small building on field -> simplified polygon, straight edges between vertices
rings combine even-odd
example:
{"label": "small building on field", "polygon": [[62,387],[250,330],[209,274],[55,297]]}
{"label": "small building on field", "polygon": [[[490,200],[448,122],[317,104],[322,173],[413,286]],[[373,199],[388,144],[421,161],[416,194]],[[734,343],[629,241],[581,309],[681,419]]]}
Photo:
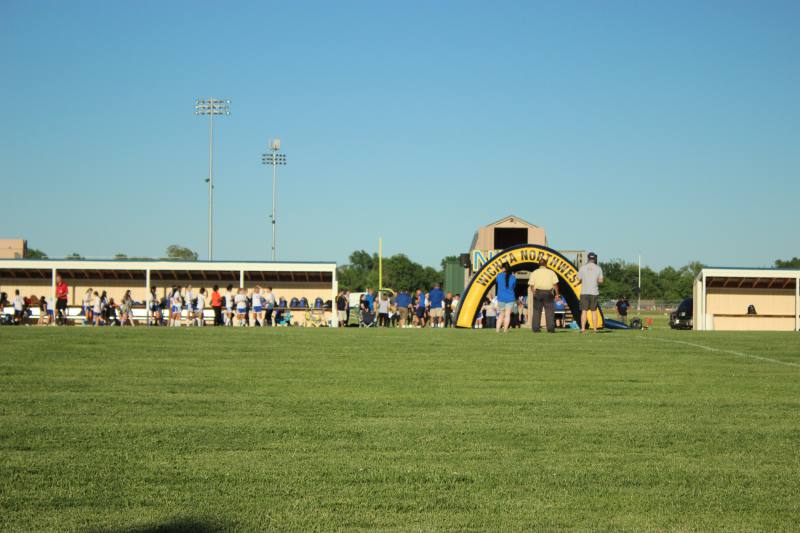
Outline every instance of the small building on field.
{"label": "small building on field", "polygon": [[700,331],[800,331],[800,269],[718,268],[704,268],[695,279],[693,290],[694,311],[693,328]]}
{"label": "small building on field", "polygon": [[[158,297],[163,298],[172,287],[192,285],[196,291],[203,286],[209,293],[214,285],[218,285],[223,293],[225,287],[252,289],[256,286],[271,287],[277,299],[284,297],[288,301],[305,297],[311,306],[318,297],[327,303],[335,301],[338,286],[335,262],[271,262],[132,260],[59,260],[7,259],[0,261],[0,292],[5,292],[11,300],[16,289],[25,297],[45,297],[52,307],[55,301],[56,276],[60,274],[69,286],[68,306],[73,307],[70,317],[80,310],[84,294],[88,288],[107,292],[109,297],[119,302],[127,290],[131,290],[133,299],[140,304],[142,313],[148,313],[145,304],[151,287],[156,287]],[[293,321],[302,324],[305,320],[303,309],[296,309]],[[326,319],[332,319],[330,310],[325,310]]]}

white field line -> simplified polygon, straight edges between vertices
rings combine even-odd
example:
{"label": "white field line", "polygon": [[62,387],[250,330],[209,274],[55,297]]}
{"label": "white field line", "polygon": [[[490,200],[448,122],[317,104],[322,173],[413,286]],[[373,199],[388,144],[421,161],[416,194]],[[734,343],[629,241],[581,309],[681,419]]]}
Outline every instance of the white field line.
{"label": "white field line", "polygon": [[652,340],[669,343],[680,344],[702,349],[710,352],[723,353],[741,357],[754,359],[777,364],[798,368],[800,368],[800,364],[766,357],[748,353],[711,347],[695,343],[684,341],[659,338],[655,337],[645,337]]}

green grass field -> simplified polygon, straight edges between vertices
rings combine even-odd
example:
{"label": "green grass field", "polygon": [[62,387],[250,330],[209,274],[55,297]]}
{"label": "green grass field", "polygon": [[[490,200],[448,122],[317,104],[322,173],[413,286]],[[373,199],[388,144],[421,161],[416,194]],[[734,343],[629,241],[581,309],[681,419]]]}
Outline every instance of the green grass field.
{"label": "green grass field", "polygon": [[26,328],[0,328],[0,529],[15,531],[70,530],[110,531],[331,530],[521,530],[525,529],[704,530],[797,530],[800,519],[800,339],[797,334],[768,333],[615,332],[583,336],[567,331],[552,335],[516,331],[503,336],[490,331],[422,330],[277,330]]}

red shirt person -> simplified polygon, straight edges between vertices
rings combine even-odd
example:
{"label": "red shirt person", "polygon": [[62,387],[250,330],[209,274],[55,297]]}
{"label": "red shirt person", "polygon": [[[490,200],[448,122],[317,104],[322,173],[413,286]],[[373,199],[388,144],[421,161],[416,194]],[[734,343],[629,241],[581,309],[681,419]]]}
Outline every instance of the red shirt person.
{"label": "red shirt person", "polygon": [[56,280],[56,310],[57,314],[56,321],[57,324],[64,324],[66,316],[67,302],[69,290],[67,284],[63,279],[61,275],[57,275]]}

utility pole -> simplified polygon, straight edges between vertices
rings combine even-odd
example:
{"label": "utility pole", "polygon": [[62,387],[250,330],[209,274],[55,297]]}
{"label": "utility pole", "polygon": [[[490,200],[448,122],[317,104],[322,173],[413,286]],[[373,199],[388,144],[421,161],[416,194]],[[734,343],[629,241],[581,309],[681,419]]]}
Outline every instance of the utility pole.
{"label": "utility pole", "polygon": [[285,154],[278,153],[281,146],[281,141],[278,137],[269,142],[268,146],[269,152],[262,155],[262,164],[268,165],[272,165],[273,169],[272,200],[272,213],[271,217],[272,229],[272,237],[271,260],[276,261],[276,208],[277,202],[276,198],[277,174],[276,168],[280,165],[286,165],[286,158]]}
{"label": "utility pole", "polygon": [[213,121],[214,115],[230,115],[229,106],[231,101],[213,98],[208,99],[197,99],[195,105],[195,115],[209,115],[209,173],[206,181],[208,184],[208,259],[213,261]]}

